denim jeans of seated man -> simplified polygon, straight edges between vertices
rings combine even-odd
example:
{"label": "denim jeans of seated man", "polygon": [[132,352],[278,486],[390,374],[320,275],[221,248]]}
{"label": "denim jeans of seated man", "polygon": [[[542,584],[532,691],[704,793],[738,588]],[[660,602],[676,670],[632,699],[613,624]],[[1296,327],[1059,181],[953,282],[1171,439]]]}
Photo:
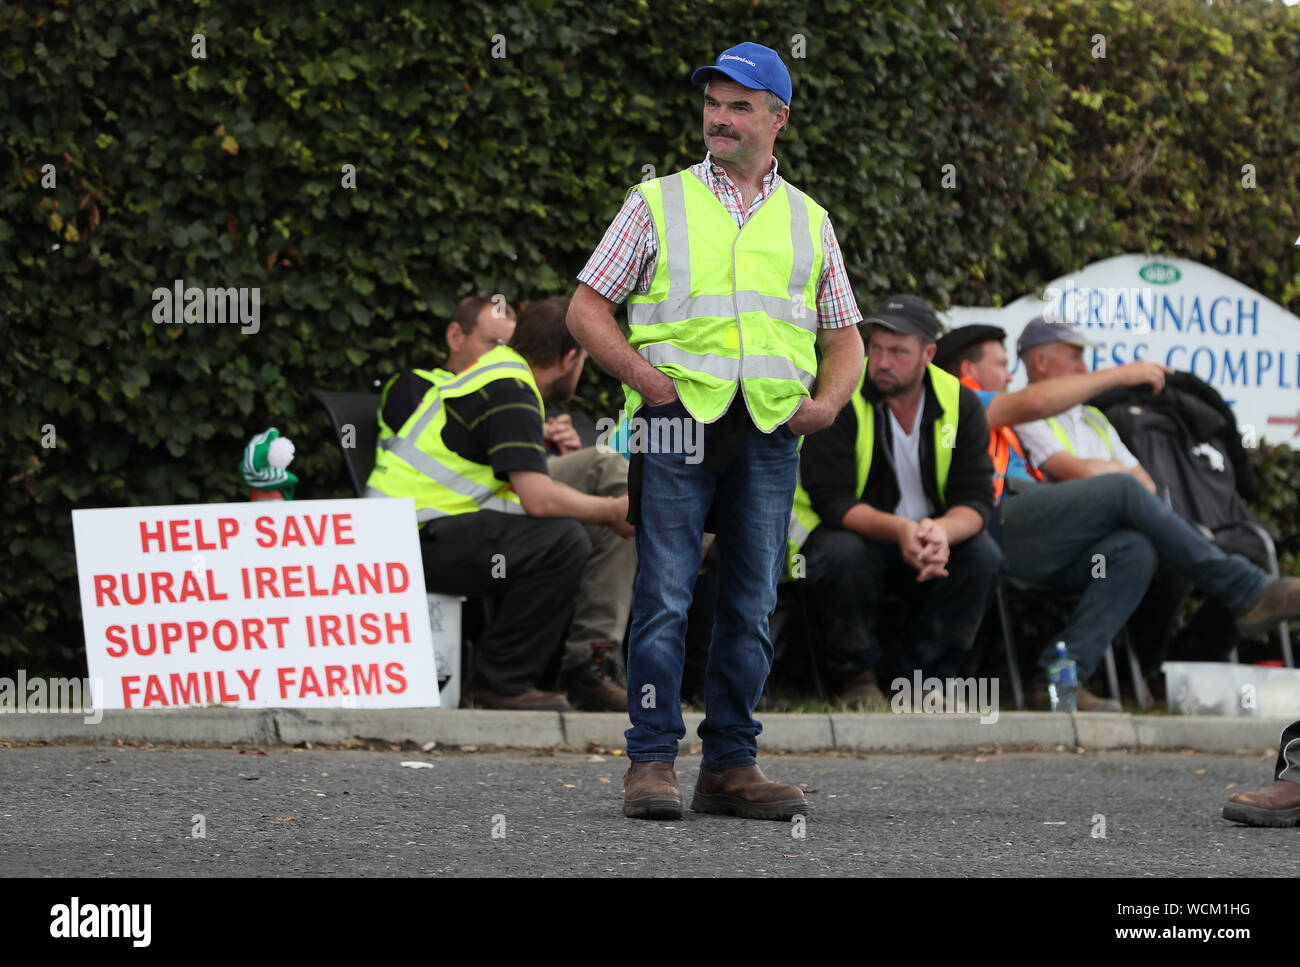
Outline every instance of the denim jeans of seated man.
{"label": "denim jeans of seated man", "polygon": [[[713,505],[718,569],[717,601],[705,680],[706,717],[697,730],[703,745],[702,769],[722,769],[755,764],[760,724],[752,717],[771,667],[773,651],[767,623],[776,603],[778,579],[785,563],[787,534],[797,470],[797,438],[782,427],[766,435],[751,424],[740,434],[724,468],[708,458],[710,441],[720,422],[703,427],[704,461],[688,453],[644,453],[640,494],[640,519],[635,538],[638,564],[627,667],[630,727],[625,736],[630,761],[674,761],[685,731],[680,702],[688,611],[702,554],[701,541],[707,513]],[[691,420],[679,400],[666,406],[641,408],[637,417]]]}
{"label": "denim jeans of seated man", "polygon": [[1000,542],[1012,577],[1085,594],[1068,625],[1048,643],[1038,660],[1044,675],[1052,657],[1052,642],[1063,639],[1077,664],[1080,682],[1090,676],[1104,657],[1106,647],[1138,605],[1159,560],[1182,569],[1202,591],[1220,594],[1235,613],[1255,605],[1271,579],[1265,572],[1238,554],[1226,554],[1129,474],[1108,474],[1034,487],[1017,496],[1004,499],[997,509],[1001,524]]}

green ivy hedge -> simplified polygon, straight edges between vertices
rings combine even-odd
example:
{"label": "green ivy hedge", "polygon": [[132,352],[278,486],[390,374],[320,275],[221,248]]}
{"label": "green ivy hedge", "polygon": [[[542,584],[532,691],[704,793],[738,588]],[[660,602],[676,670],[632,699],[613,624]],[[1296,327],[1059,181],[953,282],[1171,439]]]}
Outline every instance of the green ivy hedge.
{"label": "green ivy hedge", "polygon": [[[317,386],[364,391],[394,371],[441,360],[441,325],[462,295],[499,292],[514,303],[567,291],[631,183],[700,159],[699,96],[687,73],[739,39],[756,39],[786,52],[795,88],[791,125],[776,144],[782,172],[830,208],[860,304],[867,307],[891,291],[914,290],[941,304],[1002,304],[1066,271],[1119,251],[1166,251],[1201,259],[1284,303],[1300,294],[1300,273],[1289,246],[1297,231],[1300,10],[1269,3],[1104,3],[1093,0],[957,0],[951,3],[569,0],[441,5],[270,0],[63,2],[0,9],[0,171],[0,306],[7,345],[1,378],[0,461],[6,556],[0,564],[0,664],[73,671],[80,665],[80,620],[70,519],[72,507],[242,500],[237,464],[248,437],[272,424],[297,442],[301,498],[350,494],[334,442],[307,391]],[[186,285],[260,288],[261,330],[245,336],[235,326],[155,325],[151,292],[181,279]],[[617,390],[605,375],[589,370],[581,394],[593,412],[616,409]],[[1263,471],[1281,494],[1295,474],[1290,451]],[[1255,165],[1257,188],[1241,188],[1241,164]],[[1109,38],[1104,60],[1090,53],[1095,33]]]}

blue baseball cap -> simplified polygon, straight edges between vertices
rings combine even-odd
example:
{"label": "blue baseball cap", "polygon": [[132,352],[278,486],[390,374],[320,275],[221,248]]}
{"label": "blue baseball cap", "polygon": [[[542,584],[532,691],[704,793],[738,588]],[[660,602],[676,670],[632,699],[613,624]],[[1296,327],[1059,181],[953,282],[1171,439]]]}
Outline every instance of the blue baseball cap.
{"label": "blue baseball cap", "polygon": [[707,81],[711,72],[717,72],[750,89],[772,91],[788,106],[791,102],[792,86],[788,70],[775,50],[756,43],[746,42],[728,49],[719,55],[714,65],[701,67],[695,70],[691,76],[692,83],[703,83]]}

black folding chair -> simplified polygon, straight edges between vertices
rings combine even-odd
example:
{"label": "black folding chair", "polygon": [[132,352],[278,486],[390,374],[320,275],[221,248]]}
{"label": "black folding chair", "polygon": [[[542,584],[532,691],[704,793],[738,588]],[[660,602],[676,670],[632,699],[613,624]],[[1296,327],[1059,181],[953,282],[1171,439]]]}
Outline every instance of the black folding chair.
{"label": "black folding chair", "polygon": [[[346,467],[357,497],[361,497],[375,462],[378,433],[378,413],[381,397],[377,394],[338,392],[316,389],[311,392],[325,409],[333,426]],[[462,609],[462,697],[473,688],[473,639],[491,620],[493,612],[491,599],[471,599],[466,603],[475,602],[477,614],[471,614],[468,608]]]}
{"label": "black folding chair", "polygon": [[[1036,584],[1012,578],[1006,578],[994,589],[994,598],[1002,630],[1004,645],[1018,710],[1025,708],[1013,632],[1006,600],[1006,590],[1025,597],[1048,598],[1072,605],[1077,603],[1080,595],[1049,586]],[[1125,650],[1135,698],[1140,708],[1147,704],[1147,693],[1140,665],[1126,625],[1120,632],[1119,637]],[[1108,645],[1104,659],[1109,695],[1118,702],[1121,696],[1112,644]]]}
{"label": "black folding chair", "polygon": [[317,389],[310,391],[325,409],[331,421],[357,498],[362,495],[375,462],[378,431],[378,413],[381,397],[377,394],[338,392]]}

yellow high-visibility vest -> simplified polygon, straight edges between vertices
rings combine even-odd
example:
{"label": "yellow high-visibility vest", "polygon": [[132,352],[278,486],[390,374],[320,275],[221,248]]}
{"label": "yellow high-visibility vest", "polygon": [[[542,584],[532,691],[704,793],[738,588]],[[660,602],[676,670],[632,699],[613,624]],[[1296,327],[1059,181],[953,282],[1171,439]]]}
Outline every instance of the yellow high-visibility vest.
{"label": "yellow high-visibility vest", "polygon": [[[934,425],[935,480],[941,502],[946,502],[946,487],[955,446],[959,415],[960,383],[956,377],[931,364],[928,368],[936,397],[942,409],[941,417]],[[874,446],[874,409],[860,392],[867,375],[867,365],[864,360],[863,371],[851,400],[857,423],[855,443],[855,460],[856,466],[855,493],[861,495],[865,487],[871,465]],[[820,524],[820,517],[813,511],[809,495],[800,482],[796,488],[788,535],[788,574],[795,578],[794,556],[798,553],[809,536]]]}
{"label": "yellow high-visibility vest", "polygon": [[[1109,439],[1110,424],[1104,414],[1097,407],[1085,406],[1083,412],[1084,420],[1097,434],[1106,448],[1110,458],[1114,460],[1114,450]],[[1047,422],[1057,439],[1071,455],[1077,455],[1074,444],[1057,417],[1047,417]]]}
{"label": "yellow high-visibility vest", "polygon": [[440,370],[415,372],[433,384],[417,408],[397,431],[387,426],[382,417],[383,402],[395,378],[386,384],[381,400],[376,461],[363,497],[414,497],[419,522],[486,509],[525,515],[521,500],[510,484],[497,478],[490,465],[472,462],[444,445],[442,433],[447,421],[446,401],[472,394],[497,379],[516,378],[528,384],[537,400],[539,423],[543,413],[543,400],[526,360],[511,348],[502,345],[486,353],[459,375]]}
{"label": "yellow high-visibility vest", "polygon": [[[756,427],[767,433],[784,423],[810,393],[817,369],[815,349],[818,324],[816,290],[823,263],[822,236],[827,212],[805,194],[782,180],[740,229],[712,191],[693,173],[686,171],[635,186],[646,202],[658,237],[658,254],[649,292],[628,297],[629,344],[646,360],[674,380],[682,403],[693,418],[709,424],[726,412],[739,386]],[[642,403],[641,395],[625,384],[626,411],[631,416]]]}

